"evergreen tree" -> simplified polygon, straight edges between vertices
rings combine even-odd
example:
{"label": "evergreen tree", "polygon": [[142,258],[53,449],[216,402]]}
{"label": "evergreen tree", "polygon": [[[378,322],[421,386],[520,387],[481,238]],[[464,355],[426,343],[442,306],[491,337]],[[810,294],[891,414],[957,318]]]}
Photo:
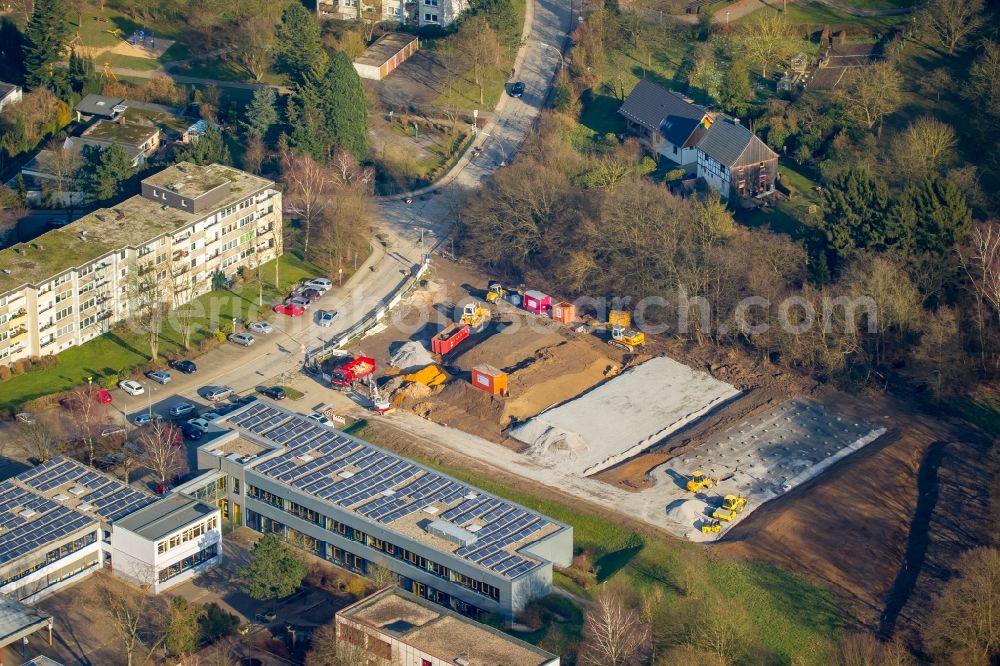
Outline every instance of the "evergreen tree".
{"label": "evergreen tree", "polygon": [[272,534],[266,534],[252,547],[250,563],[237,571],[242,581],[242,591],[252,598],[263,601],[274,600],[290,596],[298,589],[307,572],[306,566],[296,555],[289,546]]}
{"label": "evergreen tree", "polygon": [[914,247],[918,251],[940,255],[946,253],[963,241],[972,223],[972,212],[964,196],[958,188],[948,180],[930,176],[917,185],[908,187],[904,192],[898,206],[915,221]]}
{"label": "evergreen tree", "polygon": [[99,91],[99,80],[95,72],[94,62],[92,57],[78,54],[74,48],[70,54],[68,73],[69,77],[69,81],[73,91],[82,94],[86,94]]}
{"label": "evergreen tree", "polygon": [[36,0],[24,33],[24,60],[26,71],[25,83],[30,88],[51,85],[56,65],[71,34],[71,28],[66,16],[66,12],[61,0]]}
{"label": "evergreen tree", "polygon": [[279,68],[292,76],[293,80],[300,82],[309,74],[320,75],[326,67],[327,55],[322,45],[320,25],[310,11],[297,1],[293,1],[283,12],[281,21],[275,29],[276,42],[275,51]]}
{"label": "evergreen tree", "polygon": [[824,192],[824,214],[821,226],[826,236],[827,246],[839,260],[845,258],[858,249],[869,249],[880,251],[897,244],[906,242],[906,238],[911,231],[903,228],[891,228],[887,226],[892,208],[889,190],[885,182],[860,169],[850,169],[833,179]]}
{"label": "evergreen tree", "polygon": [[327,70],[322,90],[323,100],[322,109],[331,143],[331,153],[338,148],[344,148],[360,161],[366,158],[368,149],[368,123],[367,100],[360,78],[346,53],[338,51],[334,55]]}
{"label": "evergreen tree", "polygon": [[266,135],[271,126],[277,122],[278,116],[275,107],[276,95],[274,89],[266,86],[255,90],[252,100],[247,106],[245,115],[246,120],[241,123],[248,133],[262,138]]}
{"label": "evergreen tree", "polygon": [[725,110],[738,116],[744,115],[749,108],[753,93],[751,88],[748,68],[744,60],[734,60],[724,70],[719,89],[719,102]]}
{"label": "evergreen tree", "polygon": [[135,169],[125,149],[120,145],[115,144],[103,149],[96,146],[86,146],[82,153],[83,165],[81,170],[88,199],[95,201],[103,201],[119,196],[124,190],[124,183],[135,174]]}
{"label": "evergreen tree", "polygon": [[175,153],[176,161],[186,161],[198,165],[221,164],[230,165],[232,161],[230,151],[226,145],[221,133],[216,127],[210,124],[204,135],[194,142],[188,144]]}

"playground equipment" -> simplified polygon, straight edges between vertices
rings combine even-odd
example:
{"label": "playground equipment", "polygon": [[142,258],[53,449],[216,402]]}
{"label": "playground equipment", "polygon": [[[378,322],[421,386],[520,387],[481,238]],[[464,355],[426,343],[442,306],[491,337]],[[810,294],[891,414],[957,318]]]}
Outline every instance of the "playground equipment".
{"label": "playground equipment", "polygon": [[116,83],[118,82],[118,78],[113,71],[109,62],[104,62],[103,66],[103,70],[101,76],[101,81],[112,81]]}
{"label": "playground equipment", "polygon": [[141,29],[137,29],[127,41],[133,46],[139,45],[151,48],[155,48],[155,35],[153,31]]}

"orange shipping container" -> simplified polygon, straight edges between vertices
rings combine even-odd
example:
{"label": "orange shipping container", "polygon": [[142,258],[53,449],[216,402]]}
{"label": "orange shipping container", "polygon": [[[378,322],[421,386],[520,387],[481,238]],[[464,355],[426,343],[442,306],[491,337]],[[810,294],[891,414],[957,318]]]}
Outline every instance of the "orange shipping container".
{"label": "orange shipping container", "polygon": [[559,302],[552,307],[552,318],[564,324],[570,324],[576,319],[575,314],[575,306],[568,302]]}
{"label": "orange shipping container", "polygon": [[507,395],[507,374],[496,368],[490,365],[480,365],[472,368],[471,373],[471,382],[473,386],[494,395]]}

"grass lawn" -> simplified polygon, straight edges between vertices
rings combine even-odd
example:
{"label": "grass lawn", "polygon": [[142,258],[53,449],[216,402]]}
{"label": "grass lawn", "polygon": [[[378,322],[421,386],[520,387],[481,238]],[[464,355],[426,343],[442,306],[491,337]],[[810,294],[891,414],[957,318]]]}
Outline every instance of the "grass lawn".
{"label": "grass lawn", "polygon": [[[75,33],[79,33],[82,45],[95,48],[112,47],[127,39],[138,29],[152,30],[155,36],[183,42],[186,35],[185,31],[177,26],[157,20],[141,25],[114,8],[107,7],[102,11],[90,11],[79,14],[68,11],[67,16]],[[121,31],[122,35],[111,34],[117,29]]]}
{"label": "grass lawn", "polygon": [[[248,83],[258,83],[246,71],[230,62],[227,58],[215,57],[194,61],[188,65],[172,68],[173,72],[182,75]],[[275,85],[282,85],[286,84],[285,77],[281,74],[270,72],[259,82]]]}
{"label": "grass lawn", "polygon": [[[67,349],[59,355],[59,365],[46,370],[14,377],[0,384],[0,409],[9,409],[28,400],[52,393],[68,390],[81,384],[89,376],[108,375],[149,363],[149,345],[142,333],[126,333],[118,329],[81,345]],[[245,320],[258,316],[257,307],[258,288],[256,283],[248,283],[229,290],[221,290],[208,293],[183,307],[195,311],[192,339],[193,345],[213,335],[216,328],[231,326],[233,317]],[[284,296],[293,284],[303,277],[321,275],[322,271],[291,253],[287,253],[279,259],[280,289],[273,284],[274,262],[269,262],[262,267],[264,278],[264,311],[269,312],[269,305]],[[161,356],[183,353],[182,340],[175,326],[168,323],[161,334],[159,352]]]}
{"label": "grass lawn", "polygon": [[95,66],[99,69],[102,67],[104,62],[108,62],[114,70],[119,68],[143,71],[152,71],[161,66],[159,60],[134,56],[127,56],[109,52],[102,52],[96,59]]}
{"label": "grass lawn", "polygon": [[804,1],[788,4],[786,10],[786,17],[791,24],[825,25],[838,26],[853,24],[875,28],[882,27],[889,27],[907,22],[911,18],[907,15],[903,15],[879,17],[856,17],[814,0],[804,0]]}
{"label": "grass lawn", "polygon": [[848,4],[860,10],[873,10],[896,9],[909,8],[924,4],[919,0],[843,0]]}
{"label": "grass lawn", "polygon": [[[512,489],[506,484],[493,478],[448,465],[406,454],[464,481],[543,513],[573,526],[575,550],[589,555],[597,570],[597,582],[624,580],[634,589],[662,595],[662,606],[668,610],[683,602],[677,591],[686,564],[693,564],[695,575],[703,580],[713,594],[739,602],[746,608],[756,641],[775,657],[770,663],[828,664],[834,662],[833,643],[840,631],[842,608],[838,599],[828,590],[813,585],[800,576],[761,563],[732,561],[713,558],[702,548],[625,520],[613,521],[579,506]],[[564,641],[569,628],[554,623],[530,635],[517,635],[546,647]],[[562,574],[556,574],[555,584],[577,595],[588,596],[592,594]],[[370,428],[360,428],[356,435],[365,438],[374,434]]]}

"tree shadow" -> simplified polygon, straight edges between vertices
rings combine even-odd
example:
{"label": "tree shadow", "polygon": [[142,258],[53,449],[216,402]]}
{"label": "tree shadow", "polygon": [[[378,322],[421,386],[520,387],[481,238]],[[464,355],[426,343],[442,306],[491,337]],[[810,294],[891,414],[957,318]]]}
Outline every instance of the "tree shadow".
{"label": "tree shadow", "polygon": [[641,552],[645,545],[641,538],[637,536],[633,536],[627,546],[619,550],[607,553],[603,555],[595,561],[595,566],[597,570],[597,574],[596,578],[598,583],[602,583],[610,579],[630,563],[639,552]]}

